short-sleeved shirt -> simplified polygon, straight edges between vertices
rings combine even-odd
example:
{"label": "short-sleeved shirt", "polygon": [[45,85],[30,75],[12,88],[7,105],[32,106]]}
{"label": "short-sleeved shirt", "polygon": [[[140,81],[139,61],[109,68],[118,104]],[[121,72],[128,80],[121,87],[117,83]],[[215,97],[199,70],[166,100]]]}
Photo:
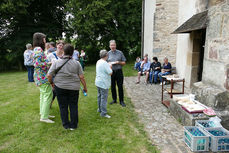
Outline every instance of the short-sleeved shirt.
{"label": "short-sleeved shirt", "polygon": [[96,74],[95,85],[98,87],[105,89],[109,89],[111,85],[111,75],[110,75],[112,72],[112,68],[111,70],[110,66],[105,60],[101,59],[97,61],[96,66]]}
{"label": "short-sleeved shirt", "polygon": [[[108,53],[108,60],[106,61],[110,62],[114,62],[119,61],[126,62],[126,59],[123,53],[121,53],[123,52],[118,50],[112,51],[110,50]],[[122,69],[122,66],[119,64],[115,64],[113,65],[112,66],[112,70],[115,70]]]}
{"label": "short-sleeved shirt", "polygon": [[[163,66],[163,69],[172,69],[172,67],[171,63],[168,62],[167,66],[164,62]],[[170,70],[169,72],[171,72]]]}
{"label": "short-sleeved shirt", "polygon": [[81,66],[79,62],[73,59],[70,59],[59,71],[56,75],[55,74],[56,69],[57,69],[63,65],[69,58],[69,56],[63,56],[63,58],[60,58],[60,59],[53,62],[50,69],[49,68],[48,74],[49,74],[53,76],[54,74],[55,76],[54,80],[54,84],[58,87],[63,89],[72,90],[79,90],[80,88],[80,78],[79,76],[83,74],[83,71]]}
{"label": "short-sleeved shirt", "polygon": [[52,63],[56,60],[58,60],[60,58],[58,57],[56,52],[51,52],[53,53],[49,53],[47,57],[48,61]]}
{"label": "short-sleeved shirt", "polygon": [[27,66],[33,66],[33,51],[31,50],[26,50],[24,53],[24,65]]}
{"label": "short-sleeved shirt", "polygon": [[[161,71],[161,63],[159,62],[155,62],[157,63],[153,62],[153,63],[151,63],[150,69],[151,67],[152,71]],[[155,69],[156,67],[160,67],[160,69]]]}
{"label": "short-sleeved shirt", "polygon": [[79,59],[79,52],[76,50],[74,50],[72,57],[74,59],[78,61]]}
{"label": "short-sleeved shirt", "polygon": [[[148,62],[144,64],[143,67],[143,72],[151,70],[150,69],[150,61],[146,61]],[[142,61],[141,64],[142,65],[144,61]]]}
{"label": "short-sleeved shirt", "polygon": [[48,53],[52,53],[56,51],[57,50],[54,46],[53,48],[49,48],[47,52]]}

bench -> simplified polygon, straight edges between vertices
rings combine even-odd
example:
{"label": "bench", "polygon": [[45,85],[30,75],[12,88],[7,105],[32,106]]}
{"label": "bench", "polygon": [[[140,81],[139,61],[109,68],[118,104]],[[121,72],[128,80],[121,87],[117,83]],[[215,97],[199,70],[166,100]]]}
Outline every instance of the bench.
{"label": "bench", "polygon": [[[171,75],[176,74],[176,67],[172,67],[171,72],[170,76]],[[158,82],[160,82],[159,76],[158,78]],[[152,78],[154,77],[153,75]],[[149,79],[149,78],[148,77],[148,79]],[[152,80],[152,82],[153,82],[153,81]]]}

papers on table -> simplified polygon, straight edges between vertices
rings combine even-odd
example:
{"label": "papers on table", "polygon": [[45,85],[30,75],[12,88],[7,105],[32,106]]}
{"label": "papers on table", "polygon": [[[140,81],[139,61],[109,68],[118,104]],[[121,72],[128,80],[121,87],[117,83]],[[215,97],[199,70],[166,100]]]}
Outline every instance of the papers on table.
{"label": "papers on table", "polygon": [[171,75],[161,76],[167,80],[171,81],[172,80],[183,80],[183,78],[180,78],[178,75],[174,74],[175,75]]}
{"label": "papers on table", "polygon": [[174,96],[174,100],[180,105],[181,105],[183,109],[190,113],[202,113],[206,108],[207,110],[207,106],[206,106],[195,100],[194,99],[193,95],[189,94],[191,95],[187,95],[177,96],[179,95]]}

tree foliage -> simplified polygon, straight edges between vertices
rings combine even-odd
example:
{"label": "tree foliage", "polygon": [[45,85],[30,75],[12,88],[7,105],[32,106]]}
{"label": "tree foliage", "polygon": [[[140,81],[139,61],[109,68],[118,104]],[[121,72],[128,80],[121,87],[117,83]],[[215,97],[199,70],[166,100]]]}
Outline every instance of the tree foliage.
{"label": "tree foliage", "polygon": [[[47,0],[49,1],[41,0],[1,0],[0,5],[0,54],[0,70],[7,68],[8,69],[14,66],[22,68],[23,58],[23,53],[25,49],[25,43],[32,43],[32,37],[33,33],[38,32],[42,32],[47,34],[48,38],[55,39],[62,37],[62,32],[64,32],[65,18],[64,10],[65,8],[66,0]],[[8,64],[6,67],[6,63]]]}
{"label": "tree foliage", "polygon": [[68,39],[75,34],[77,36],[76,41],[76,46],[81,49],[85,49],[89,56],[91,62],[95,62],[97,59],[99,50],[104,48],[109,49],[109,40],[114,39],[117,41],[118,49],[122,50],[127,57],[130,57],[131,54],[140,54],[140,45],[141,39],[140,35],[141,29],[141,1],[137,0],[124,0],[120,1],[114,0],[69,0],[66,10],[68,14],[71,14],[68,20],[68,30],[66,31]]}
{"label": "tree foliage", "polygon": [[94,64],[98,57],[98,53],[100,49],[109,49],[109,40],[114,39],[117,41],[118,49],[122,50],[127,57],[127,59],[131,55],[135,56],[140,54],[141,11],[141,1],[137,0],[122,0],[118,1],[114,0],[1,0],[0,3],[0,70],[22,67],[23,63],[23,51],[24,53],[26,43],[32,43],[32,35],[36,32],[42,32],[46,34],[50,40],[56,40],[62,37],[62,33],[66,32],[66,40],[70,42],[74,42],[79,49],[84,49],[87,53],[89,57],[89,61]]}

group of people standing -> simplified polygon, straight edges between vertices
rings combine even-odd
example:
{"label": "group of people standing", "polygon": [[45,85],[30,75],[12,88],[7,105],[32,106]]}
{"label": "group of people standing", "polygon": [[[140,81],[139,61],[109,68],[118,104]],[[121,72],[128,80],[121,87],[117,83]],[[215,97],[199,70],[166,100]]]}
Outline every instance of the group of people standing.
{"label": "group of people standing", "polygon": [[[51,52],[46,56],[45,52],[46,40],[46,36],[42,33],[35,33],[33,36],[33,44],[34,48],[33,50],[34,72],[34,78],[35,84],[39,87],[40,91],[40,122],[53,123],[55,122],[50,119],[56,117],[49,114],[50,108],[51,103],[53,99],[53,90],[56,93],[60,111],[62,123],[64,128],[73,130],[77,128],[78,120],[78,99],[80,86],[80,82],[82,83],[84,88],[85,92],[87,92],[86,82],[85,81],[82,68],[78,61],[71,58],[73,53],[74,49],[71,44],[66,44],[62,41],[57,41],[57,48],[55,52]],[[69,121],[68,113],[68,109],[70,109],[70,114],[71,120]]]}
{"label": "group of people standing", "polygon": [[[40,121],[47,123],[54,123],[53,119],[55,116],[50,115],[50,107],[55,95],[57,96],[62,124],[65,129],[75,130],[78,125],[78,105],[79,91],[81,87],[80,82],[83,86],[83,91],[87,93],[87,87],[83,72],[83,67],[78,60],[81,57],[85,56],[85,52],[81,52],[81,56],[74,48],[71,44],[65,44],[64,41],[58,41],[55,48],[52,42],[46,44],[46,35],[42,33],[35,33],[33,36],[33,48],[31,44],[26,45],[27,49],[24,54],[25,60],[25,64],[28,70],[29,79],[30,83],[34,81],[40,91]],[[125,107],[123,89],[123,77],[122,66],[125,65],[126,59],[122,52],[116,49],[116,43],[113,39],[110,43],[111,50],[108,53],[105,49],[100,51],[100,59],[96,65],[96,75],[95,84],[98,90],[98,111],[102,117],[111,118],[107,113],[107,105],[108,91],[111,85],[112,91],[112,96],[113,100],[110,104],[117,103],[116,83],[117,84],[119,93],[119,99],[121,106]],[[33,68],[34,73],[30,71],[29,66]],[[34,79],[30,78],[33,73]],[[70,121],[68,115],[70,110]]]}
{"label": "group of people standing", "polygon": [[153,57],[153,61],[152,64],[148,58],[148,55],[146,54],[142,61],[138,56],[137,60],[136,58],[135,69],[138,70],[138,78],[136,82],[136,84],[139,84],[140,82],[140,78],[142,75],[146,75],[145,80],[145,84],[149,83],[148,82],[152,84],[153,83],[157,84],[158,82],[158,78],[159,76],[160,85],[165,84],[165,81],[163,81],[163,76],[170,75],[172,72],[172,66],[170,62],[168,62],[168,58],[166,57],[164,58],[164,62],[162,66],[160,62],[159,62],[157,57]]}
{"label": "group of people standing", "polygon": [[[58,43],[52,42],[47,42],[45,45],[45,52],[44,52],[49,62],[51,63],[55,60],[58,60],[63,55],[63,51],[64,41],[60,40],[56,42]],[[26,49],[24,53],[24,64],[28,72],[28,81],[30,82],[34,82],[33,73],[34,75],[34,71],[33,54],[33,48],[32,44],[28,43],[27,45],[26,43]],[[84,71],[85,63],[86,60],[87,62],[87,57],[85,52],[83,51],[85,50],[81,50],[80,54],[79,51],[75,48],[73,53],[72,58],[80,62],[81,65]]]}

